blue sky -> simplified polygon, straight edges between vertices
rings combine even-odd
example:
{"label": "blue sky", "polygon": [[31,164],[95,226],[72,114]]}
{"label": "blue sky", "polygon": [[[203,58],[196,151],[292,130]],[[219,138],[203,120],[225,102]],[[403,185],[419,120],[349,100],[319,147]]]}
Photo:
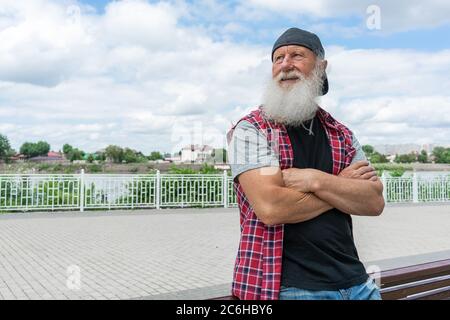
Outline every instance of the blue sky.
{"label": "blue sky", "polygon": [[103,0],[0,0],[0,132],[8,137],[16,150],[24,141],[47,140],[56,151],[66,142],[88,151],[96,151],[110,144],[132,147],[145,153],[155,150],[174,152],[189,143],[205,143],[218,147],[225,146],[225,134],[231,124],[260,103],[263,90],[270,77],[270,53],[273,42],[287,28],[297,26],[317,33],[324,44],[329,65],[330,92],[321,100],[321,106],[350,127],[363,144],[434,143],[444,145],[450,144],[450,50],[447,38],[450,31],[450,3],[438,0],[422,1],[417,0],[377,1],[380,29],[371,30],[366,23],[375,17],[369,0],[317,0],[313,2],[284,0],[187,1],[183,0],[160,1],[128,0],[110,2]]}
{"label": "blue sky", "polygon": [[[334,24],[349,28],[354,27],[365,33],[360,35],[352,34],[354,35],[331,34],[322,31],[318,33],[325,44],[332,45],[344,46],[348,48],[380,48],[384,49],[391,48],[407,48],[425,51],[429,51],[440,50],[448,48],[448,34],[450,30],[450,25],[449,21],[443,22],[440,26],[414,27],[414,21],[411,21],[411,28],[405,31],[387,32],[380,30],[366,31],[365,21],[368,15],[363,10],[357,14],[352,14],[335,17],[329,17],[318,20],[299,13],[292,16],[287,17],[281,13],[272,14],[269,19],[254,21],[225,18],[222,22],[235,22],[240,24],[253,30],[264,29],[281,30],[286,29],[292,26],[297,26],[301,28],[306,28],[317,23]],[[247,33],[241,34],[232,34],[233,41],[240,42],[255,43],[264,45],[268,45],[272,44],[276,31],[268,32],[266,36],[260,36],[256,37]],[[222,25],[202,14],[196,16],[194,20],[184,21],[180,22],[188,26],[205,25]],[[99,13],[103,13],[106,6],[112,1],[104,0],[82,0],[81,2],[95,8]],[[231,13],[239,5],[240,1],[223,1]],[[203,1],[186,1],[186,3],[200,3]],[[150,3],[154,3],[158,1],[147,1]],[[383,18],[383,11],[381,11],[381,18]]]}
{"label": "blue sky", "polygon": [[79,2],[93,6],[97,11],[101,13],[104,12],[104,9],[107,4],[112,1],[104,0],[84,0]]}

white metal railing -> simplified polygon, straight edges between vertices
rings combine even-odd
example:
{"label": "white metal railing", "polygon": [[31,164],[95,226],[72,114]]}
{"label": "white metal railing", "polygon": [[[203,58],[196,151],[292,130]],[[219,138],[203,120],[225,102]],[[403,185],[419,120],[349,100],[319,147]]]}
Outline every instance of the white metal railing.
{"label": "white metal railing", "polygon": [[149,208],[156,207],[155,195],[156,175],[84,175],[83,172],[81,176],[84,189],[84,201],[81,202],[81,207],[84,209],[98,208],[97,209],[105,208],[109,209],[116,208]]}
{"label": "white metal railing", "polygon": [[223,206],[223,198],[224,194],[223,185],[223,175],[169,175],[161,175],[160,190],[161,188],[160,199],[160,207],[176,207],[199,206],[203,207],[208,206]]}
{"label": "white metal railing", "polygon": [[[158,170],[157,174],[147,175],[135,175],[83,174],[71,175],[57,174],[47,175],[31,174],[27,175],[15,174],[0,174],[0,211],[59,210],[69,210],[112,209],[118,208],[127,209],[141,208],[188,207],[233,207],[237,205],[236,196],[233,189],[233,181],[226,173],[202,175],[197,174],[189,175],[160,174]],[[450,201],[450,176],[444,176],[431,179],[419,178],[415,174],[409,178],[399,178],[382,176],[384,188],[383,192],[386,202],[391,203],[418,202],[435,202]]]}
{"label": "white metal railing", "polygon": [[79,207],[80,199],[80,181],[79,177],[72,175],[36,175],[0,175],[0,210],[11,210],[54,209],[69,209]]}
{"label": "white metal railing", "polygon": [[384,191],[383,192],[386,202],[391,203],[403,203],[411,202],[415,203],[424,202],[450,202],[450,175],[443,175],[430,178],[424,177],[420,177],[415,173],[410,177],[405,178],[403,177],[387,177],[383,174],[382,179],[384,187]]}

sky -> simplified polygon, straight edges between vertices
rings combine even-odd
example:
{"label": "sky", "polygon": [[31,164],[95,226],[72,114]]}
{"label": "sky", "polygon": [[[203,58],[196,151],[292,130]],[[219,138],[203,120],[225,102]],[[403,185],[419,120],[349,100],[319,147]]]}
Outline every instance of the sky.
{"label": "sky", "polygon": [[415,0],[381,1],[347,0],[336,1],[326,0],[307,1],[275,0],[220,1],[212,0],[189,1],[185,0],[161,1],[130,0],[118,1],[94,0],[0,0],[0,133],[8,137],[13,147],[18,150],[23,142],[46,140],[56,152],[65,142],[91,153],[112,144],[133,148],[148,154],[153,150],[174,153],[189,143],[208,144],[218,148],[226,146],[225,134],[233,123],[260,104],[263,90],[270,79],[271,65],[270,57],[272,45],[280,34],[290,27],[299,27],[316,33],[322,40],[328,62],[329,93],[320,100],[320,105],[352,130],[362,144],[400,144],[405,143],[450,145],[450,15],[450,2],[441,0],[423,1]]}

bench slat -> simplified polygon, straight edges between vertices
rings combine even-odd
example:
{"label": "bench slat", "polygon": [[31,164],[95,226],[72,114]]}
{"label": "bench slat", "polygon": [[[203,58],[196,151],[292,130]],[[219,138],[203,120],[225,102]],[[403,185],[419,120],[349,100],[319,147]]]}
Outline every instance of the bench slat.
{"label": "bench slat", "polygon": [[446,286],[448,287],[440,288],[428,291],[415,294],[402,299],[400,300],[443,300],[449,298],[450,298],[450,286]]}
{"label": "bench slat", "polygon": [[383,271],[381,273],[381,288],[383,288],[421,280],[450,274],[450,259],[428,263],[412,266],[406,267]]}
{"label": "bench slat", "polygon": [[[424,300],[450,300],[450,259],[417,265],[382,271],[380,275],[381,281],[381,294],[383,299],[389,300],[393,299],[406,300],[413,300],[417,299]],[[221,297],[213,298],[210,300],[239,300],[235,297],[230,295]]]}
{"label": "bench slat", "polygon": [[445,276],[434,278],[413,282],[386,288],[380,290],[383,299],[388,300],[395,300],[403,298],[419,293],[426,292],[431,290],[438,289],[443,287],[450,286],[450,275]]}

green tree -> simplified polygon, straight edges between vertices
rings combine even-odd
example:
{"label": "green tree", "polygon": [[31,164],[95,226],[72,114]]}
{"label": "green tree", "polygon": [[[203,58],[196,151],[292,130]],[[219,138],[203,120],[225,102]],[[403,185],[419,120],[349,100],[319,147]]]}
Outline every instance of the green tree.
{"label": "green tree", "polygon": [[394,162],[399,163],[412,163],[417,161],[417,157],[416,154],[412,153],[408,154],[396,155],[396,157],[394,160]]}
{"label": "green tree", "polygon": [[12,155],[13,151],[11,148],[9,141],[7,137],[1,134],[0,135],[0,159],[6,160]]}
{"label": "green tree", "polygon": [[374,147],[370,145],[363,145],[362,148],[364,152],[368,158],[374,153]]}
{"label": "green tree", "polygon": [[433,154],[436,163],[450,163],[450,148],[440,147],[435,147],[433,150]]}
{"label": "green tree", "polygon": [[129,148],[125,148],[123,151],[123,160],[127,163],[135,163],[139,161],[139,157],[136,151]]}
{"label": "green tree", "polygon": [[105,154],[107,158],[111,159],[114,163],[122,163],[122,162],[124,158],[124,151],[121,147],[114,145],[109,145],[105,150]]}
{"label": "green tree", "polygon": [[26,142],[22,144],[20,148],[20,153],[28,157],[32,157],[36,155],[35,147],[34,143],[28,142]]}
{"label": "green tree", "polygon": [[89,163],[93,163],[95,159],[94,155],[93,154],[89,154],[87,158],[87,162]]}
{"label": "green tree", "polygon": [[104,161],[106,160],[106,156],[105,152],[100,151],[96,151],[98,152],[95,152],[95,156],[96,160],[100,161]]}
{"label": "green tree", "polygon": [[385,163],[389,162],[389,161],[386,156],[377,152],[374,152],[374,153],[370,155],[369,159],[371,162],[372,163]]}
{"label": "green tree", "polygon": [[428,156],[426,151],[424,150],[422,150],[420,154],[419,154],[417,158],[418,162],[423,163],[427,163],[428,161]]}
{"label": "green tree", "polygon": [[158,151],[152,151],[150,155],[149,154],[148,159],[153,161],[161,159],[164,159],[163,155]]}
{"label": "green tree", "polygon": [[36,143],[26,142],[22,144],[21,149],[20,147],[20,152],[28,157],[33,157],[45,155],[50,151],[50,146],[47,142],[43,141],[39,141]]}
{"label": "green tree", "polygon": [[47,142],[43,141],[38,141],[36,144],[36,148],[38,155],[47,155],[50,150],[50,146]]}
{"label": "green tree", "polygon": [[68,144],[64,144],[63,147],[63,151],[64,155],[68,156],[68,155],[73,149],[73,147],[72,146]]}
{"label": "green tree", "polygon": [[77,148],[73,148],[68,154],[67,156],[70,161],[72,162],[78,160],[83,160],[83,158],[85,154],[85,152]]}

